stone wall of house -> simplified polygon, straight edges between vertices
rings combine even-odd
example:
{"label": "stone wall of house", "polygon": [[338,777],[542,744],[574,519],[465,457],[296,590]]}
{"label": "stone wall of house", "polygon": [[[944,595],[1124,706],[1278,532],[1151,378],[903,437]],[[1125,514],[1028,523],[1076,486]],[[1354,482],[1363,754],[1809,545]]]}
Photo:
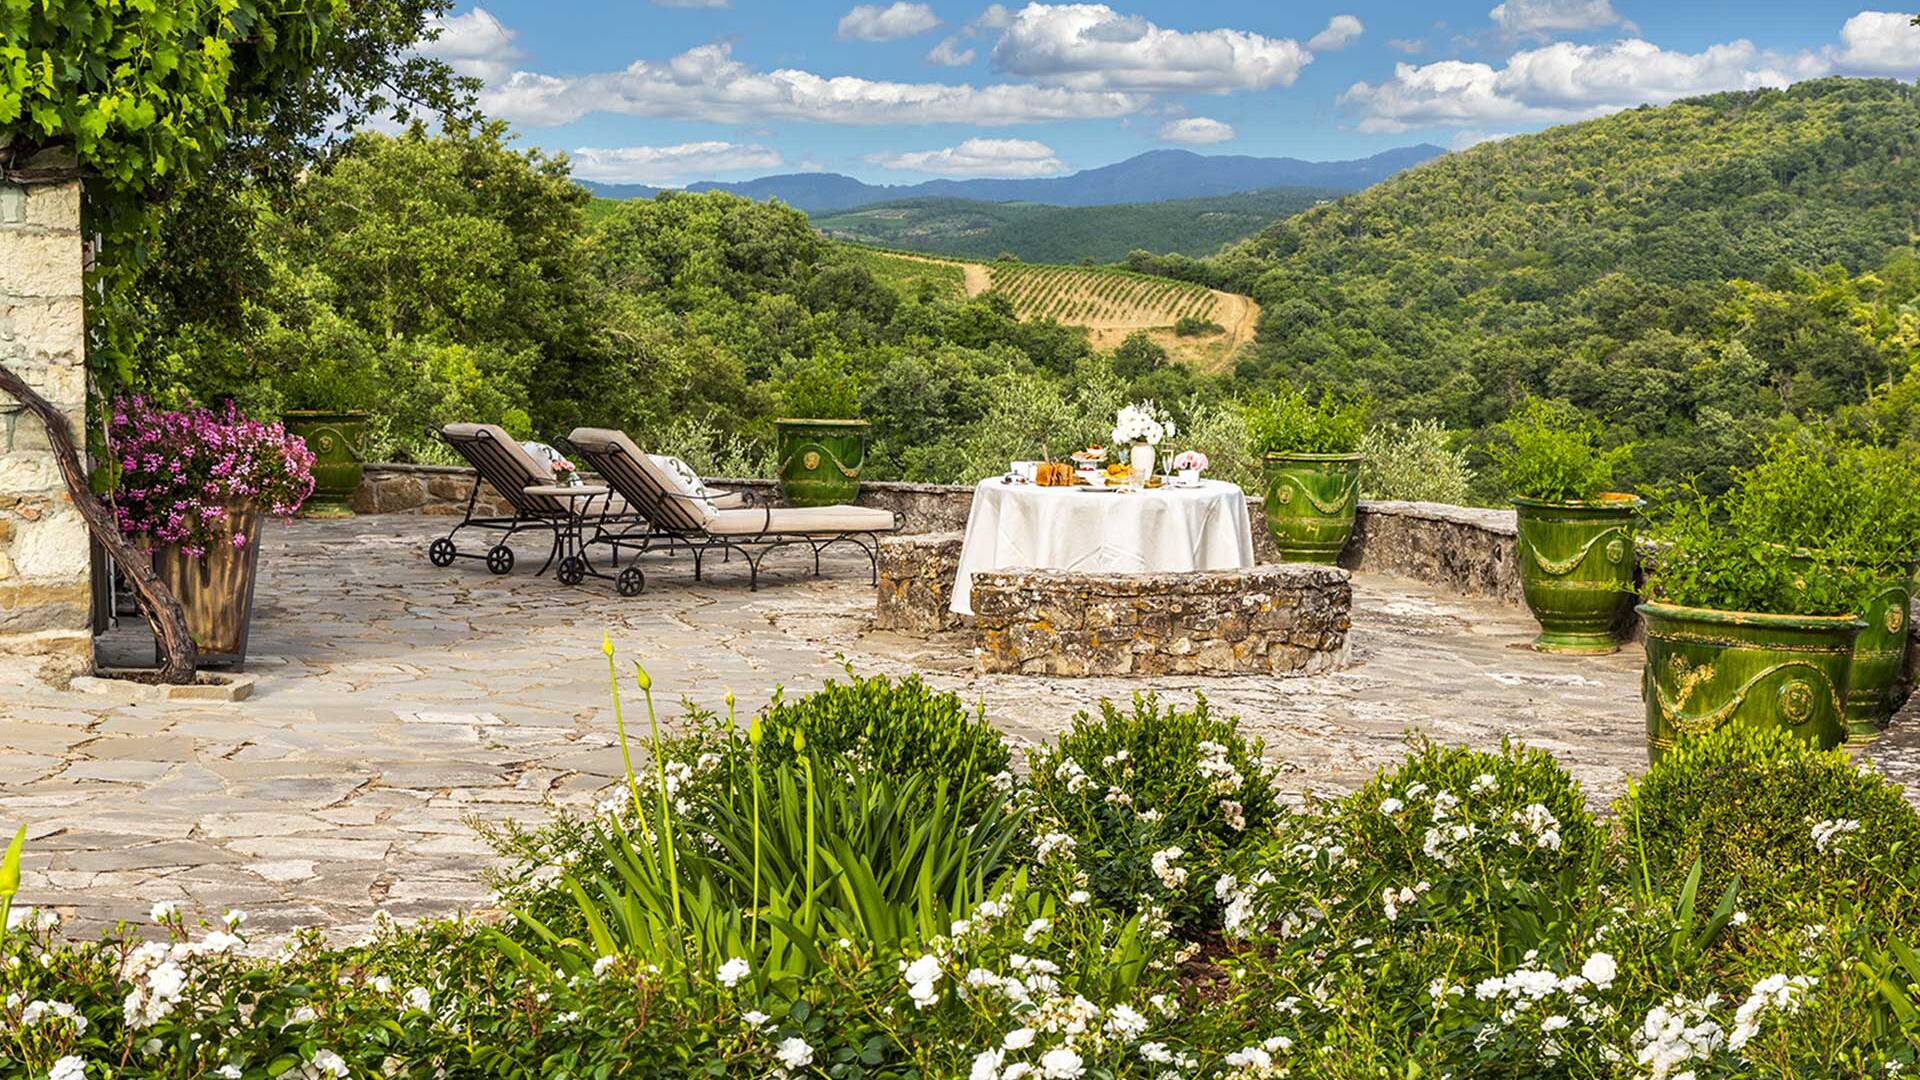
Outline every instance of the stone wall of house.
{"label": "stone wall of house", "polygon": [[976,661],[982,672],[1068,676],[1314,674],[1337,668],[1346,658],[1352,594],[1347,570],[1303,564],[1261,564],[1249,569],[1179,573],[1120,574],[1017,570],[977,573],[972,580]]}
{"label": "stone wall of house", "polygon": [[964,533],[956,531],[883,537],[879,542],[876,627],[918,635],[929,635],[958,627],[963,618],[949,609]]}
{"label": "stone wall of house", "polygon": [[[90,539],[83,519],[67,495],[42,423],[15,400],[0,392],[0,665],[22,664],[53,680],[91,671],[93,664],[90,607]],[[85,420],[85,344],[83,310],[83,254],[79,181],[22,186],[0,182],[0,361],[66,414],[76,443],[82,442]]]}

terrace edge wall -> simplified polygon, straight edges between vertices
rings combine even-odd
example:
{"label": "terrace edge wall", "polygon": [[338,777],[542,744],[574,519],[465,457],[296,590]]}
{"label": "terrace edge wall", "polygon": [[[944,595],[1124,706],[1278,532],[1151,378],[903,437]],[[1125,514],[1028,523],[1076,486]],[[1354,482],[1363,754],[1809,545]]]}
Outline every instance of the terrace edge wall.
{"label": "terrace edge wall", "polygon": [[[17,400],[0,393],[0,667],[26,663],[37,674],[54,682],[92,671],[94,664],[91,618],[91,541],[83,518],[68,496],[43,427]],[[84,249],[80,220],[81,185],[79,180],[25,186],[0,182],[0,360],[65,414],[77,443],[85,433]]]}
{"label": "terrace edge wall", "polygon": [[[1342,557],[1341,566],[1362,573],[1381,573],[1423,581],[1454,593],[1521,603],[1515,547],[1516,525],[1512,510],[1468,508],[1433,503],[1361,501],[1353,540]],[[354,500],[355,509],[364,513],[414,512],[440,514],[462,512],[472,483],[473,472],[462,468],[377,463],[366,465],[366,479]],[[868,481],[862,483],[858,504],[899,512],[907,534],[963,532],[973,499],[971,486]],[[1262,499],[1249,496],[1257,563],[1278,563],[1278,554],[1262,522]],[[751,491],[760,500],[778,501],[777,481],[718,477],[707,482],[717,488]],[[482,502],[493,497],[488,488]]]}

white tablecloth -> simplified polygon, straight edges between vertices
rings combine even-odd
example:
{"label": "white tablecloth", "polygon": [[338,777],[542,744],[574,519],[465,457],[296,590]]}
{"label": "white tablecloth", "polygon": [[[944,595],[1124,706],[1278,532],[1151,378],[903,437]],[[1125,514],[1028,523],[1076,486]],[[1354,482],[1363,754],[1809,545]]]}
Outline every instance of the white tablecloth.
{"label": "white tablecloth", "polygon": [[1253,545],[1246,499],[1237,485],[1205,480],[1198,487],[1111,491],[1010,484],[994,477],[976,486],[950,606],[954,612],[971,615],[971,581],[975,572],[1022,567],[1095,572],[1140,572],[1243,568],[1253,566]]}

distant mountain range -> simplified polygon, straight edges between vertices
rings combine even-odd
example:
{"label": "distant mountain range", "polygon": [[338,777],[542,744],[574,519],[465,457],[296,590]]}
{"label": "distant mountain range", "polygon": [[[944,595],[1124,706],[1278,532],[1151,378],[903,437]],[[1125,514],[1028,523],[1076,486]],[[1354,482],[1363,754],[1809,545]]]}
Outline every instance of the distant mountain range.
{"label": "distant mountain range", "polygon": [[[888,201],[929,197],[994,202],[1032,202],[1069,208],[1217,196],[1285,187],[1307,187],[1354,192],[1446,152],[1438,146],[1423,144],[1386,151],[1358,160],[1325,162],[1232,155],[1203,155],[1183,150],[1153,150],[1117,163],[1055,178],[938,180],[908,185],[874,185],[834,172],[785,174],[738,182],[699,182],[687,186],[690,191],[722,190],[763,201],[774,197],[808,213],[841,211]],[[581,180],[581,184],[602,197],[617,199],[650,197],[662,189],[641,185],[607,184]]]}

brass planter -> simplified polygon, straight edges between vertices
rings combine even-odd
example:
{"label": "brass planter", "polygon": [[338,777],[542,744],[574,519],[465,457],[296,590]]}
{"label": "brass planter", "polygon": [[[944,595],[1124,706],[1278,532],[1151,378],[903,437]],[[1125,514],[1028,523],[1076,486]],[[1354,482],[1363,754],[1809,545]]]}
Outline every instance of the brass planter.
{"label": "brass planter", "polygon": [[283,426],[289,434],[301,437],[315,458],[312,470],[315,481],[314,490],[302,509],[303,517],[352,517],[351,502],[363,479],[365,429],[367,416],[364,412],[296,411],[283,414]]}
{"label": "brass planter", "polygon": [[[243,666],[246,658],[257,568],[260,512],[249,504],[230,506],[224,527],[216,531],[203,555],[190,555],[175,544],[154,551],[154,569],[162,582],[179,601],[202,664]],[[234,536],[245,538],[239,546],[234,545]]]}
{"label": "brass planter", "polygon": [[779,478],[787,504],[805,507],[852,503],[858,494],[866,447],[868,423],[862,420],[780,419],[776,421]]}
{"label": "brass planter", "polygon": [[1519,575],[1525,602],[1543,629],[1532,645],[1538,651],[1589,655],[1608,654],[1619,650],[1613,627],[1634,596],[1633,574],[1636,560],[1633,525],[1641,500],[1631,495],[1604,495],[1588,501],[1552,502],[1515,497]]}
{"label": "brass planter", "polygon": [[1646,657],[1642,683],[1651,761],[1682,739],[1733,725],[1755,728],[1779,728],[1826,749],[1839,745],[1847,738],[1846,705],[1854,640],[1866,624],[1853,616],[1799,616],[1724,611],[1648,602],[1637,606],[1646,626]]}
{"label": "brass planter", "polygon": [[1268,528],[1284,561],[1335,564],[1353,530],[1359,494],[1359,470],[1363,457],[1357,454],[1268,453],[1264,462],[1264,513]]}

